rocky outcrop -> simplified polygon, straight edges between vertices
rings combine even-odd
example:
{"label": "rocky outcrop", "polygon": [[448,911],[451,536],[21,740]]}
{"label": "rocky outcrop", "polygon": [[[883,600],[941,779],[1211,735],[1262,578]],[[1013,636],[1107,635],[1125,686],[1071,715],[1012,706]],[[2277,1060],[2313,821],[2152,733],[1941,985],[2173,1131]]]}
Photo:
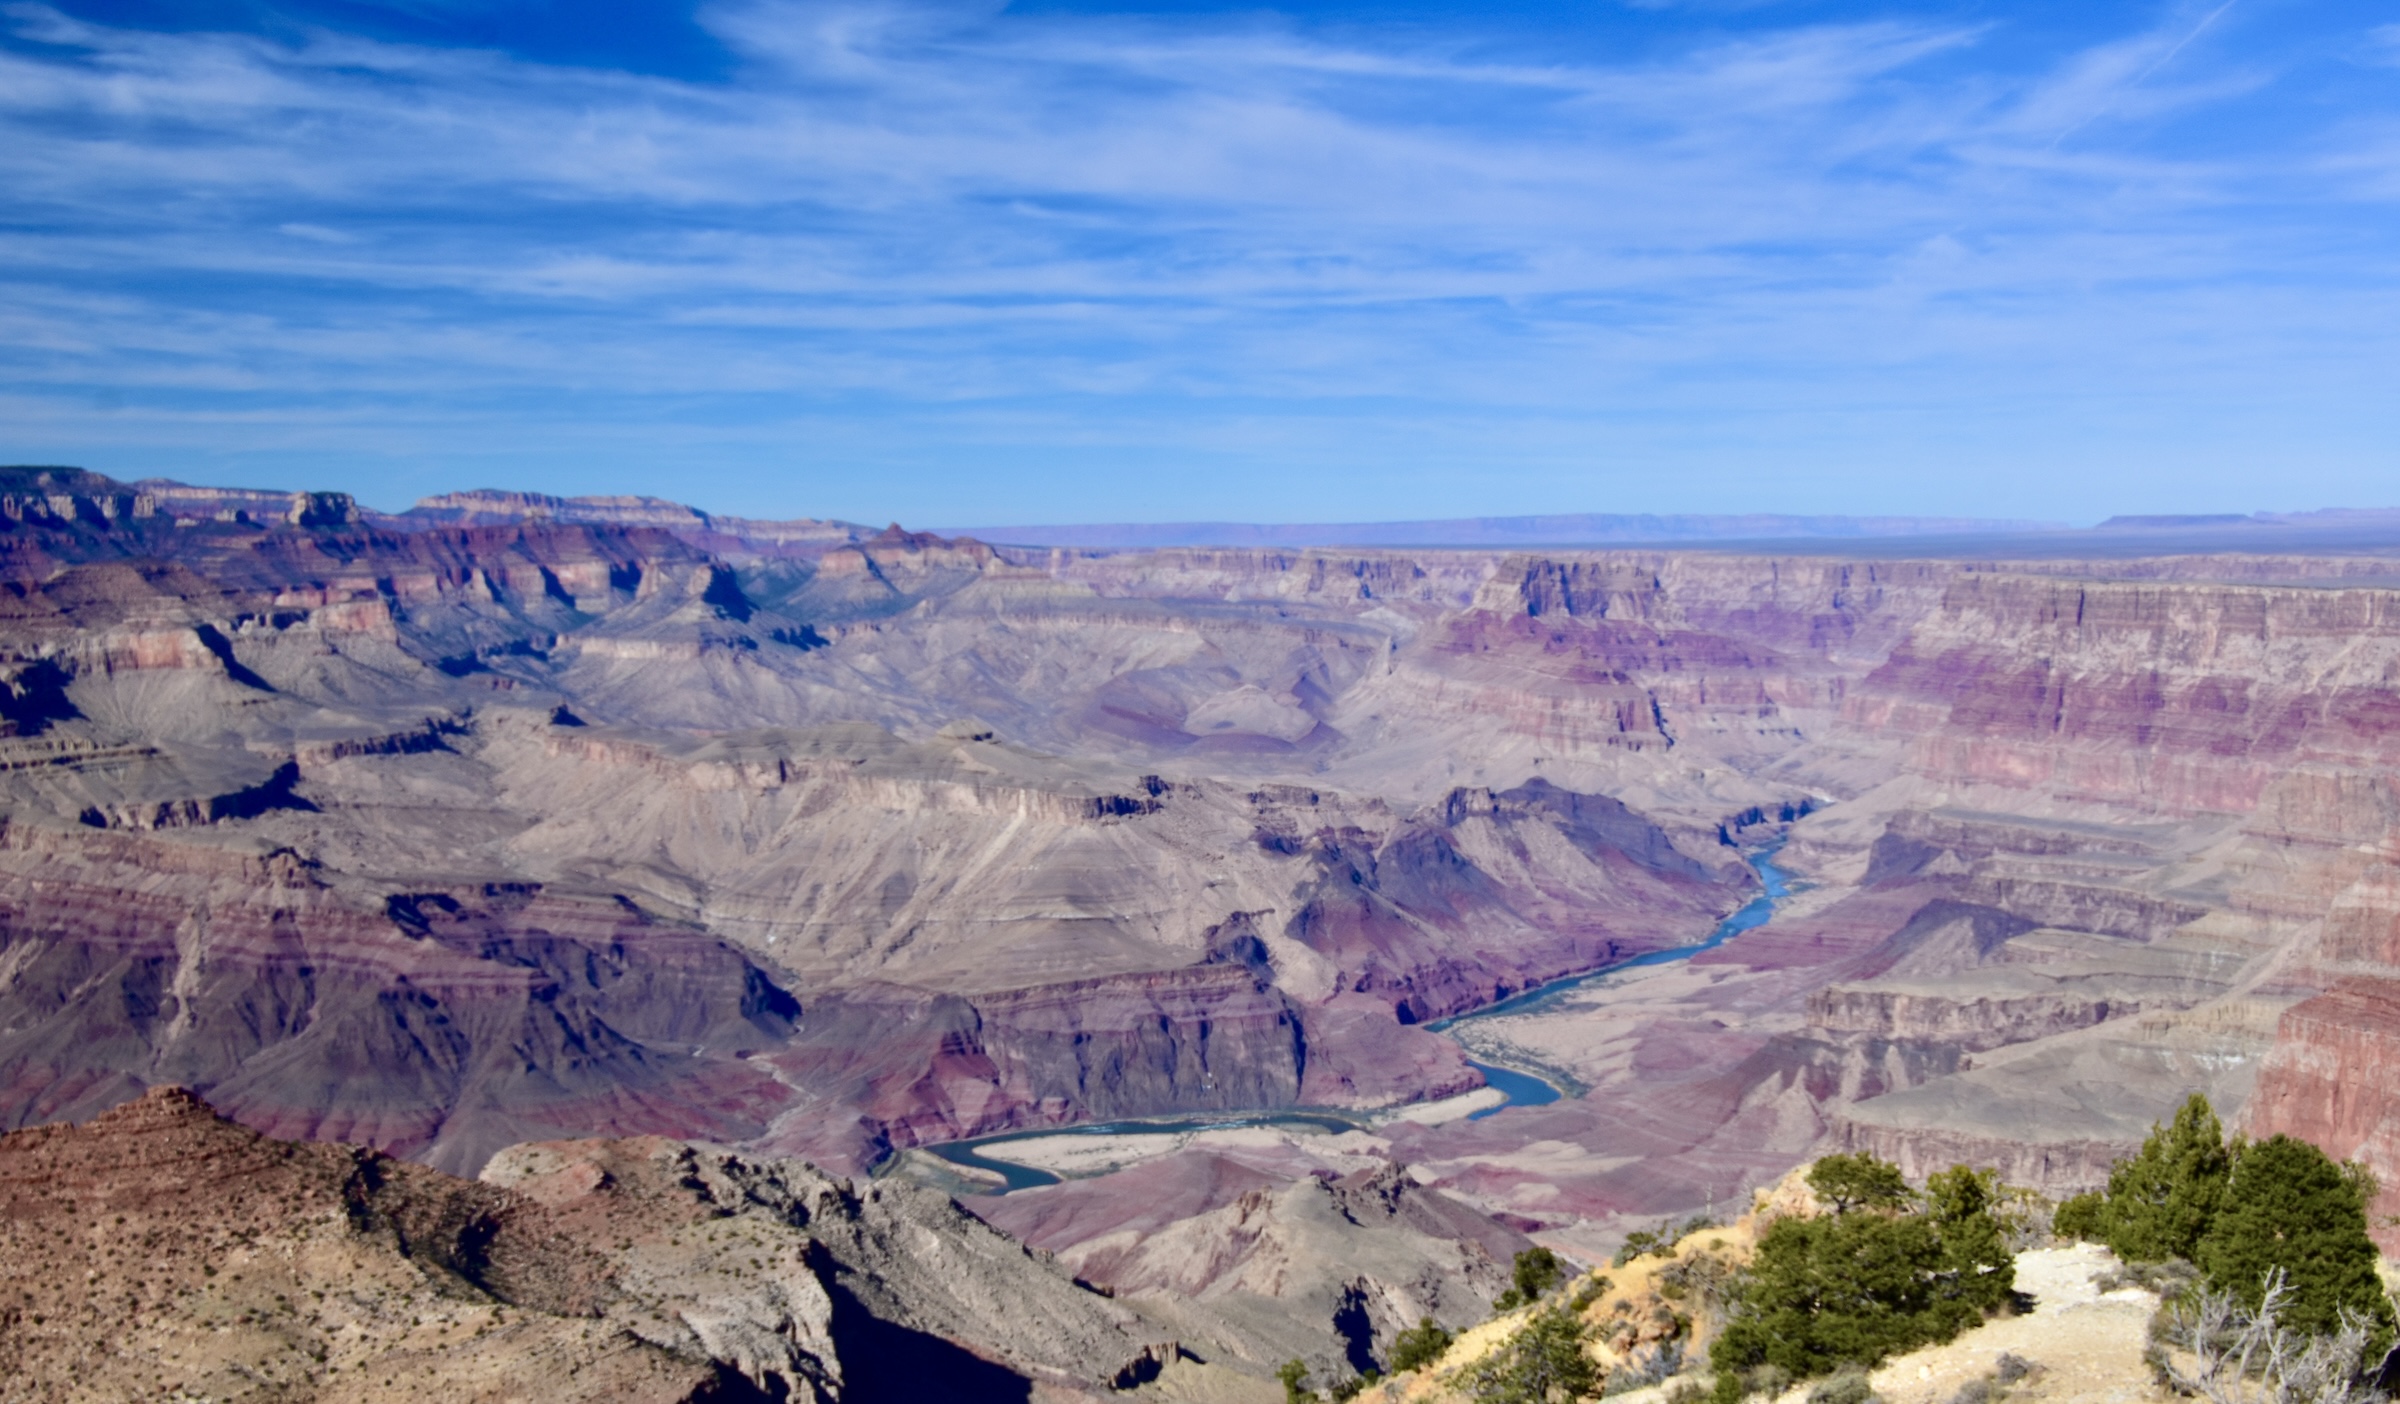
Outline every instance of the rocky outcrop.
{"label": "rocky outcrop", "polygon": [[1979,1055],[1953,1075],[1832,1110],[1828,1140],[1839,1148],[1871,1150],[1918,1175],[1959,1163],[1997,1168],[2007,1180],[2060,1196],[2105,1184],[2110,1163],[2136,1150],[2145,1136],[2196,1091],[2220,1108],[2239,1109],[2249,1102],[2268,1052],[2277,1005],[2256,1001],[2219,999],[2190,1012],[2113,1021]]}
{"label": "rocky outcrop", "polygon": [[[1327,1180],[1314,1175],[1238,1188],[1221,1202],[1208,1194],[1176,1204],[1195,1177],[1232,1188],[1224,1163],[1198,1152],[1124,1173],[1124,1183],[1069,1184],[976,1203],[981,1214],[1049,1253],[1079,1276],[1179,1327],[1187,1341],[1216,1343],[1263,1372],[1295,1356],[1336,1377],[1381,1368],[1394,1336],[1428,1316],[1460,1329],[1488,1315],[1491,1300],[1508,1285],[1508,1264],[1528,1240],[1389,1163]],[[1136,1182],[1149,1188],[1138,1200],[1124,1192]]]}
{"label": "rocky outcrop", "polygon": [[2003,1182],[2062,1197],[2107,1185],[2110,1167],[2139,1148],[2140,1138],[2085,1141],[2030,1140],[1999,1127],[1981,1136],[1952,1127],[1928,1127],[1836,1116],[1828,1149],[1849,1153],[1868,1153],[1897,1165],[1914,1181],[1959,1164],[1997,1171]]}
{"label": "rocky outcrop", "polygon": [[[119,1398],[163,1392],[230,1398],[402,1400],[456,1392],[472,1398],[680,1401],[769,1397],[732,1362],[712,1357],[692,1331],[661,1320],[658,1340],[553,1300],[535,1284],[519,1296],[489,1290],[492,1252],[513,1210],[508,1195],[342,1145],[274,1142],[230,1125],[184,1094],[164,1088],[80,1127],[54,1127],[0,1136],[7,1330],[0,1332],[0,1399],[58,1399],[75,1390]],[[586,1241],[574,1247],[596,1261],[615,1247]]]}
{"label": "rocky outcrop", "polygon": [[[483,1182],[513,1189],[539,1207],[513,1206],[490,1248],[487,1275],[501,1290],[554,1297],[560,1306],[623,1321],[639,1336],[650,1322],[678,1323],[712,1356],[733,1361],[748,1379],[795,1396],[878,1400],[926,1393],[967,1399],[1005,1397],[1035,1379],[1076,1394],[1140,1383],[1177,1353],[1158,1325],[1098,1295],[937,1193],[901,1182],[851,1183],[790,1160],[759,1160],[715,1148],[649,1138],[629,1141],[533,1143],[510,1148],[484,1169]],[[631,1244],[593,1259],[588,1246]]]}
{"label": "rocky outcrop", "polygon": [[1813,992],[1807,1004],[1811,1025],[1833,1034],[1916,1040],[1943,1044],[1972,1052],[2049,1036],[2140,1013],[2140,1001],[2081,991],[2029,992],[2016,997],[1960,994],[1938,990],[1837,986]]}
{"label": "rocky outcrop", "polygon": [[89,1123],[0,1135],[0,1317],[0,1399],[57,1399],[72,1389],[122,1398],[161,1392],[253,1399],[530,1398],[609,1401],[874,1400],[931,1391],[960,1400],[1023,1398],[1037,1381],[1055,1398],[1092,1397],[1152,1375],[1175,1351],[1152,1323],[1096,1295],[935,1194],[905,1186],[856,1187],[793,1162],[758,1161],[673,1141],[570,1142],[517,1147],[476,1184],[346,1145],[274,1141],[234,1126],[179,1089],[158,1089]]}

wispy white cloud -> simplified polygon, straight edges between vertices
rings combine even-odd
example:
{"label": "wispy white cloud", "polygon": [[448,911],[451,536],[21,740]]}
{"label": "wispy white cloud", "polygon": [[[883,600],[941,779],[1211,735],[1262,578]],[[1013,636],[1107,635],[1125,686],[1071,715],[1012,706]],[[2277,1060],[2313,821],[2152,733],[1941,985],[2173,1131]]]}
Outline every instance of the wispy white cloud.
{"label": "wispy white cloud", "polygon": [[315,33],[296,39],[122,30],[16,4],[0,59],[0,364],[55,446],[83,402],[117,397],[92,428],[189,420],[193,445],[235,451],[282,407],[317,436],[406,422],[568,421],[601,401],[631,455],[698,412],[749,425],[759,454],[797,421],[908,436],[911,408],[1004,403],[1062,426],[1077,413],[1194,425],[1211,413],[1378,414],[1537,415],[1562,423],[1681,404],[1694,415],[1782,403],[1951,405],[1980,383],[2028,396],[2104,382],[2132,398],[2313,370],[2312,345],[2388,357],[2389,270],[2364,267],[2328,231],[2383,217],[2372,179],[2293,203],[2292,169],[2367,159],[2322,124],[2261,144],[2163,135],[2286,82],[2277,62],[2220,43],[2242,15],[2221,2],[2029,62],[1989,60],[1993,28],[1881,20],[1709,33],[1643,59],[1497,57],[1472,35],[1329,39],[1294,23],[1022,17],[992,6],[769,0],[704,12],[739,60],[728,79],[687,81]]}

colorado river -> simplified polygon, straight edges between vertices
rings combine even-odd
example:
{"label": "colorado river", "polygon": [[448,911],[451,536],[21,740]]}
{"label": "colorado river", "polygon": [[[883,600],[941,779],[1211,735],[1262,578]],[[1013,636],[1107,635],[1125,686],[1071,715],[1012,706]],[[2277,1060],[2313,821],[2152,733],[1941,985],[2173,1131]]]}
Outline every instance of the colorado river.
{"label": "colorado river", "polygon": [[[982,1148],[1041,1138],[1161,1135],[1234,1127],[1289,1127],[1336,1133],[1370,1126],[1368,1117],[1327,1109],[1289,1109],[1238,1113],[1208,1113],[1025,1130],[922,1147],[929,1153],[968,1170],[999,1174],[1005,1183],[1001,1193],[1061,1182],[1061,1176],[1049,1170],[979,1154]],[[1447,1033],[1478,1020],[1545,1010],[1559,1004],[1579,990],[1625,970],[1685,960],[1770,921],[1777,904],[1791,894],[1786,874],[1773,863],[1774,846],[1746,856],[1761,882],[1762,894],[1722,921],[1703,942],[1651,952],[1519,993],[1475,1011],[1425,1025],[1428,1030]],[[1562,1090],[1533,1072],[1469,1058],[1468,1062],[1507,1100],[1472,1113],[1468,1119],[1481,1119],[1512,1107],[1538,1105],[1559,1100]]]}
{"label": "colorado river", "polygon": [[1462,1024],[1503,1015],[1540,1011],[1554,1005],[1579,988],[1625,970],[1685,960],[1716,947],[1740,933],[1768,923],[1777,903],[1791,895],[1786,874],[1773,863],[1773,846],[1745,858],[1761,880],[1763,894],[1723,920],[1707,939],[1696,944],[1650,952],[1591,971],[1547,983],[1465,1014],[1427,1024],[1428,1030],[1445,1031]]}

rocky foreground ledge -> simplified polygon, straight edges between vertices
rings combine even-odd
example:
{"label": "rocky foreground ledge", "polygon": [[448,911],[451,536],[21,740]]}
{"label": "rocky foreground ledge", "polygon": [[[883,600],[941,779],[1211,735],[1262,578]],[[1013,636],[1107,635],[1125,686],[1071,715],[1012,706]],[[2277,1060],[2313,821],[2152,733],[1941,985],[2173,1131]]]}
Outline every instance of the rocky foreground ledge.
{"label": "rocky foreground ledge", "polygon": [[0,1135],[0,1401],[161,1398],[231,1401],[651,1401],[1081,1400],[1151,1378],[1177,1351],[1141,1317],[1093,1292],[937,1193],[904,1184],[856,1186],[796,1161],[760,1161],[664,1138],[530,1144],[502,1153],[478,1183],[345,1144],[280,1142],[230,1123],[183,1089],[160,1088],[79,1126],[53,1126]]}

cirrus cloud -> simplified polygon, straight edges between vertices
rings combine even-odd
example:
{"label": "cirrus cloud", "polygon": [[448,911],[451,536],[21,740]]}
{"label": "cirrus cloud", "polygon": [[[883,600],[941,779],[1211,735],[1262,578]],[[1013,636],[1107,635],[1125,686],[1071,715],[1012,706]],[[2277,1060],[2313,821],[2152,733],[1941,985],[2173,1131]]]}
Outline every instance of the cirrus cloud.
{"label": "cirrus cloud", "polygon": [[[0,58],[0,338],[20,452],[143,467],[430,490],[477,471],[564,490],[673,488],[729,508],[930,516],[1330,515],[1371,492],[1380,515],[1694,504],[1740,490],[1757,506],[2078,515],[2155,502],[2145,475],[2182,461],[2231,492],[2260,446],[2309,438],[2324,494],[2389,466],[2371,447],[2390,425],[2367,391],[2395,367],[2376,92],[2315,123],[2285,93],[2301,60],[2232,49],[2233,6],[2162,10],[2142,29],[2003,62],[1989,25],[1887,20],[1693,29],[1661,52],[1529,59],[1462,33],[1322,33],[1290,20],[1021,16],[1000,8],[812,1],[723,5],[700,16],[737,59],[723,79],[679,80],[311,30],[295,37],[139,31],[13,5]],[[2011,452],[2065,467],[1977,482]]]}

